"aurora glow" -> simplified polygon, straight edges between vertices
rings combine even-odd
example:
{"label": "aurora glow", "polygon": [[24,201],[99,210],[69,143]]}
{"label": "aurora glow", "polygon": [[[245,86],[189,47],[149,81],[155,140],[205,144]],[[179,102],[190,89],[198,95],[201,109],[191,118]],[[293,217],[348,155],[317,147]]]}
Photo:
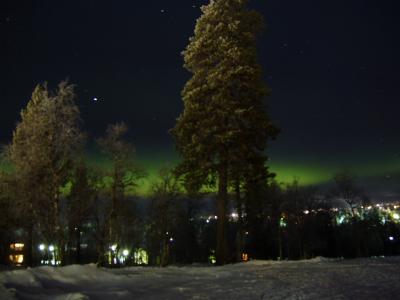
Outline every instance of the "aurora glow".
{"label": "aurora glow", "polygon": [[[277,175],[276,179],[278,183],[287,184],[297,179],[301,185],[313,185],[318,186],[330,184],[335,173],[345,169],[351,170],[357,175],[362,185],[372,178],[377,182],[377,185],[385,184],[389,180],[386,175],[393,174],[391,180],[395,180],[400,172],[400,161],[395,164],[389,159],[378,162],[368,158],[359,161],[344,156],[338,161],[331,161],[315,158],[314,159],[308,158],[304,155],[297,158],[297,160],[294,155],[289,158],[285,157],[272,157],[269,165],[270,171]],[[179,159],[178,155],[169,147],[157,147],[157,150],[152,150],[146,147],[144,152],[138,148],[135,160],[138,166],[142,168],[147,173],[146,177],[140,180],[136,193],[142,196],[148,196],[152,183],[158,179],[158,173],[160,169],[165,167],[172,168],[178,163]],[[88,157],[89,163],[94,166],[107,169],[111,165],[100,155],[91,153]],[[169,150],[159,151],[161,149],[167,149]]]}

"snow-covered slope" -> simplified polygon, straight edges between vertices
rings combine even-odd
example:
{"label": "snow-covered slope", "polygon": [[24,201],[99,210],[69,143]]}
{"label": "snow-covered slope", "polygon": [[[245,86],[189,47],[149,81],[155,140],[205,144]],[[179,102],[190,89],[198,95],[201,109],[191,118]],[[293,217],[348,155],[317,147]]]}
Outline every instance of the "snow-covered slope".
{"label": "snow-covered slope", "polygon": [[217,267],[192,266],[188,267],[148,268],[137,267],[120,269],[100,269],[93,265],[78,266],[74,265],[61,268],[43,267],[25,270],[0,272],[0,299],[60,299],[64,300],[91,299],[253,299],[400,299],[400,256],[390,258],[376,258],[349,260],[339,260],[318,258],[306,261],[288,262],[254,261],[247,263]]}

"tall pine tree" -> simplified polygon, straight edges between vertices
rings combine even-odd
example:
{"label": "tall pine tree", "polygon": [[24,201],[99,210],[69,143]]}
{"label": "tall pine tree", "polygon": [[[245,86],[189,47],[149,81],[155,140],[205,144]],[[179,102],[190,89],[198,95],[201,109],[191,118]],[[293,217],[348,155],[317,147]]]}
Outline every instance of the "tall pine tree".
{"label": "tall pine tree", "polygon": [[70,172],[76,152],[80,150],[82,135],[80,129],[80,115],[79,110],[75,103],[74,87],[63,80],[54,93],[49,92],[45,83],[36,87],[26,108],[21,113],[21,121],[17,124],[10,147],[10,157],[15,168],[19,190],[24,193],[20,199],[20,210],[28,214],[27,222],[28,232],[28,245],[31,245],[34,226],[38,226],[47,243],[57,243],[56,255],[63,264],[64,258],[65,238],[61,215],[61,188],[66,184],[70,177]]}
{"label": "tall pine tree", "polygon": [[216,255],[218,264],[226,263],[225,229],[226,225],[226,206],[229,184],[235,179],[231,176],[243,168],[243,175],[234,175],[239,179],[250,172],[245,171],[252,163],[262,164],[266,161],[265,152],[268,138],[275,137],[278,131],[272,124],[265,111],[264,99],[268,92],[262,76],[262,70],[257,61],[256,39],[263,27],[263,18],[258,12],[248,9],[248,0],[214,0],[202,8],[202,15],[197,22],[194,35],[184,53],[185,68],[193,74],[183,91],[184,110],[172,132],[179,152],[183,159],[177,170],[183,177],[187,189],[195,190],[206,184],[218,182],[217,211],[218,218]]}

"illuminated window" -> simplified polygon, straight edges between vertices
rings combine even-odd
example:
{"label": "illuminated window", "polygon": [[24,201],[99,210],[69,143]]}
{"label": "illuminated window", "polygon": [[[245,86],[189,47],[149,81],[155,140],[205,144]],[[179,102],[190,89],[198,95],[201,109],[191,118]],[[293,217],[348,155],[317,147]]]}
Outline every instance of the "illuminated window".
{"label": "illuminated window", "polygon": [[10,244],[10,249],[16,251],[23,251],[24,247],[24,244],[22,243],[12,243],[14,244]]}
{"label": "illuminated window", "polygon": [[11,263],[16,264],[18,265],[23,263],[24,259],[24,255],[10,255],[9,258]]}

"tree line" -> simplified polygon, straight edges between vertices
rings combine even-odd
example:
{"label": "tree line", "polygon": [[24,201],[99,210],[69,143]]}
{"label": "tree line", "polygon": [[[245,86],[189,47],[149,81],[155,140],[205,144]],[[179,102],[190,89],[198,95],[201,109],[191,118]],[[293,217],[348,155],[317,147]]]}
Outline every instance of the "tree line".
{"label": "tree line", "polygon": [[[10,162],[13,170],[0,173],[1,237],[5,240],[11,229],[20,233],[25,243],[25,261],[27,265],[34,265],[37,242],[54,243],[54,254],[61,265],[71,262],[80,263],[83,232],[89,231],[98,265],[116,265],[125,259],[118,254],[126,248],[145,247],[149,253],[150,263],[162,265],[212,260],[219,265],[242,260],[246,254],[253,258],[305,258],[317,255],[363,255],[370,252],[370,247],[362,246],[364,225],[359,222],[359,199],[366,200],[355,187],[353,177],[348,174],[339,174],[335,177],[337,197],[349,204],[351,214],[350,231],[342,231],[335,220],[336,216],[321,199],[328,199],[313,189],[300,186],[297,181],[283,187],[275,181],[275,174],[269,171],[267,150],[269,142],[277,138],[281,130],[271,122],[266,101],[270,91],[265,83],[262,69],[258,62],[257,40],[265,24],[261,14],[249,8],[247,0],[215,0],[202,7],[202,15],[197,21],[194,33],[183,53],[184,67],[191,75],[182,92],[184,108],[175,125],[170,131],[181,159],[178,165],[170,170],[161,170],[157,181],[153,184],[148,208],[144,214],[130,195],[145,174],[134,161],[134,146],[126,139],[127,127],[124,123],[110,125],[103,136],[95,141],[98,147],[111,163],[111,167],[104,171],[89,167],[83,157],[87,139],[75,98],[74,86],[63,80],[53,92],[43,83],[36,87],[14,131],[12,142],[3,152],[4,158]],[[205,220],[199,217],[200,203],[207,198],[215,198],[215,215]],[[351,243],[356,250],[343,250],[339,244],[341,234],[353,232]],[[379,227],[379,240],[383,246],[376,253],[386,251],[384,237],[389,229]],[[370,227],[376,229],[378,225],[374,218]]]}

